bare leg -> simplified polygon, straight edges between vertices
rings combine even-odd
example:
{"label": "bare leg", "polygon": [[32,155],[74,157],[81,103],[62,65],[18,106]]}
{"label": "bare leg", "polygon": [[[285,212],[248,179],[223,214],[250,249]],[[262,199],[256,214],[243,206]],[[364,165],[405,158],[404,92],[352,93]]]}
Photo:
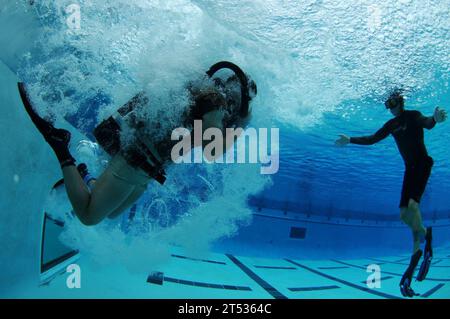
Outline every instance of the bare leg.
{"label": "bare leg", "polygon": [[426,234],[426,229],[423,224],[420,209],[418,203],[410,198],[408,207],[401,208],[401,218],[404,223],[409,226],[412,231],[413,237],[413,254],[417,252],[420,248],[420,244],[421,240]]}
{"label": "bare leg", "polygon": [[421,238],[424,238],[426,234],[426,229],[423,224],[422,219],[421,213],[420,209],[419,204],[412,199],[410,199],[409,204],[409,209],[412,213],[412,226],[413,232],[414,248],[414,252],[415,252],[420,249]]}
{"label": "bare leg", "polygon": [[75,166],[69,166],[62,169],[64,180],[66,190],[70,201],[75,212],[79,218],[82,217],[80,213],[84,211],[89,204],[91,195],[88,188],[84,182]]}
{"label": "bare leg", "polygon": [[426,235],[426,229],[423,224],[421,213],[419,205],[415,200],[411,199],[410,198],[408,208],[412,213],[412,224],[414,229],[422,235]]}
{"label": "bare leg", "polygon": [[86,225],[93,225],[97,224],[122,205],[133,192],[136,187],[114,177],[108,169],[104,172],[96,182],[94,187],[91,193],[84,182],[75,166],[63,167],[63,174],[67,193],[75,213],[82,223]]}
{"label": "bare leg", "polygon": [[96,183],[96,179],[92,179],[92,180],[88,182],[87,186],[91,188],[93,188]]}
{"label": "bare leg", "polygon": [[[147,187],[145,186],[136,186],[132,193],[129,196],[122,204],[106,217],[110,218],[108,219],[113,219],[119,216],[120,215],[134,204],[142,195],[147,189]],[[96,179],[94,178],[87,183],[87,185],[89,189],[93,189],[96,183]]]}

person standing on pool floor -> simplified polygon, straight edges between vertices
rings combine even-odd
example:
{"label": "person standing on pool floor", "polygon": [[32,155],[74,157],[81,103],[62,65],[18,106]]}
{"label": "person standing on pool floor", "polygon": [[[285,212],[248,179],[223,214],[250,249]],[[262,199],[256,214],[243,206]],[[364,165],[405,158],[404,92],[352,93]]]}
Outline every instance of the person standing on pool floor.
{"label": "person standing on pool floor", "polygon": [[432,256],[432,227],[424,228],[419,204],[429,178],[434,161],[428,154],[424,141],[424,128],[430,130],[438,123],[444,122],[447,117],[446,111],[436,107],[433,116],[427,117],[417,110],[405,110],[403,95],[398,91],[394,91],[385,102],[386,107],[395,116],[373,135],[361,137],[351,137],[341,134],[339,139],[334,143],[339,146],[344,146],[348,144],[371,145],[384,139],[392,133],[405,164],[405,170],[400,205],[400,219],[411,228],[413,235],[413,253],[410,264],[400,282],[400,286],[403,296],[410,297],[417,295],[410,286],[415,269],[422,255],[420,244],[424,237],[426,241],[424,258],[417,276],[418,281],[424,280],[430,267]]}

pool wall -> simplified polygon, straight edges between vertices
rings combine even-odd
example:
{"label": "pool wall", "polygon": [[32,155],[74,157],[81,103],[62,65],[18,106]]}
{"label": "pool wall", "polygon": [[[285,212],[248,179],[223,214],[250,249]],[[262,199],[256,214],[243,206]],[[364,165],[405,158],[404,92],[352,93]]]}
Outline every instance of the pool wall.
{"label": "pool wall", "polygon": [[19,80],[15,74],[20,58],[29,51],[39,30],[39,24],[33,13],[32,9],[26,1],[14,2],[2,0],[0,7],[0,41],[2,49],[0,54],[0,105],[3,112],[1,117],[0,134],[2,141],[2,155],[0,159],[1,188],[0,203],[1,214],[0,227],[0,239],[3,245],[0,251],[0,290],[7,290],[18,287],[23,283],[38,283],[39,265],[35,262],[39,259],[43,201],[58,173],[55,160],[29,120],[21,103],[16,84]]}

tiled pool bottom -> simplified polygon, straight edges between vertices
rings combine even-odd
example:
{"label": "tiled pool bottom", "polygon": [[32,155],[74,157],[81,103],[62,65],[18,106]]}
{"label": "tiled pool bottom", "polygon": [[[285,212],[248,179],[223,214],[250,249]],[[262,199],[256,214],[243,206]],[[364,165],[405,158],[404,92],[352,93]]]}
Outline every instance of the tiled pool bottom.
{"label": "tiled pool bottom", "polygon": [[[150,265],[148,274],[132,274],[122,269],[103,269],[89,264],[82,258],[77,262],[81,268],[81,289],[69,289],[66,285],[67,273],[63,273],[54,278],[49,284],[23,293],[23,298],[128,298],[221,299],[319,299],[335,298],[342,299],[402,298],[399,289],[399,281],[409,261],[409,256],[393,256],[381,258],[372,258],[353,260],[317,260],[313,261],[293,259],[268,259],[247,257],[225,254],[210,253],[206,258],[197,259],[179,254],[173,254],[169,263],[165,264],[163,269],[152,269]],[[432,267],[426,280],[422,282],[413,281],[413,289],[421,295],[416,299],[450,298],[450,251],[446,249],[436,249]],[[381,287],[370,289],[366,283],[368,276],[367,265],[376,264],[381,268]]]}

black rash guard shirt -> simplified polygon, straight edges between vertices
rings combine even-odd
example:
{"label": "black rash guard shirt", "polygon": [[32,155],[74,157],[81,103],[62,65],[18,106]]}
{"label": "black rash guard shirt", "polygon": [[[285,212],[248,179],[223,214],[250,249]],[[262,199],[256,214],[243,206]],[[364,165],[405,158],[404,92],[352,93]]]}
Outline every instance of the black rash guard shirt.
{"label": "black rash guard shirt", "polygon": [[398,116],[385,123],[383,127],[374,134],[369,136],[359,137],[354,137],[350,138],[350,143],[362,145],[372,145],[384,139],[389,135],[392,134],[395,140],[401,155],[404,161],[406,166],[417,164],[421,163],[429,157],[424,142],[424,128],[431,129],[436,125],[436,123],[433,117],[425,117],[420,111],[411,111],[404,111]]}

